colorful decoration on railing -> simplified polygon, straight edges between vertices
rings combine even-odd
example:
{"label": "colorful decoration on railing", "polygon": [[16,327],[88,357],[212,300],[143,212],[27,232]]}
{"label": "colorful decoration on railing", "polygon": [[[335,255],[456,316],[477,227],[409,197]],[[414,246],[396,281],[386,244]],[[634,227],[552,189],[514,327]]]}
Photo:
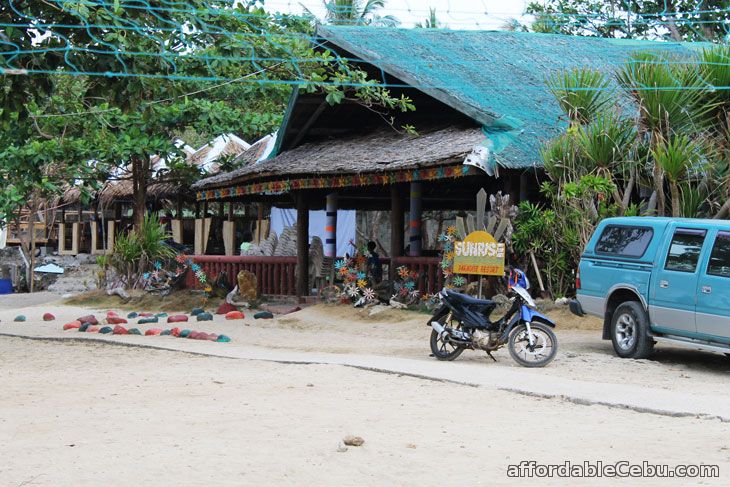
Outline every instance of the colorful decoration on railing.
{"label": "colorful decoration on railing", "polygon": [[192,271],[198,282],[203,286],[203,290],[206,294],[212,292],[212,286],[210,285],[208,277],[200,265],[196,264],[190,256],[183,253],[177,255],[171,263],[176,263],[174,271],[165,269],[162,262],[158,261],[154,263],[152,272],[144,273],[142,277],[145,290],[149,292],[160,292],[168,290],[175,281],[182,278],[188,268]]}
{"label": "colorful decoration on railing", "polygon": [[441,269],[444,276],[444,284],[446,288],[460,287],[466,284],[466,280],[463,276],[454,275],[453,270],[455,254],[454,249],[454,243],[462,238],[455,226],[449,226],[445,232],[438,236],[438,240],[442,243],[441,254],[442,258],[441,263]]}
{"label": "colorful decoration on railing", "polygon": [[363,247],[362,249],[357,249],[352,257],[348,257],[335,261],[335,269],[337,273],[337,277],[341,279],[344,284],[340,292],[340,298],[343,303],[356,302],[362,299],[366,302],[370,302],[376,300],[376,294],[370,285],[370,281],[366,271],[367,267],[367,259],[366,255],[367,249]]}
{"label": "colorful decoration on railing", "polygon": [[201,201],[252,194],[279,194],[288,192],[292,190],[333,188],[384,185],[407,182],[436,180],[440,179],[455,178],[479,174],[479,170],[472,167],[460,164],[460,165],[438,167],[376,174],[374,173],[357,175],[331,176],[280,181],[272,181],[197,192],[197,200]]}
{"label": "colorful decoration on railing", "polygon": [[397,278],[393,284],[394,293],[391,297],[392,300],[408,305],[418,304],[420,295],[420,293],[418,289],[417,282],[420,276],[417,272],[411,270],[406,266],[401,266],[396,269]]}

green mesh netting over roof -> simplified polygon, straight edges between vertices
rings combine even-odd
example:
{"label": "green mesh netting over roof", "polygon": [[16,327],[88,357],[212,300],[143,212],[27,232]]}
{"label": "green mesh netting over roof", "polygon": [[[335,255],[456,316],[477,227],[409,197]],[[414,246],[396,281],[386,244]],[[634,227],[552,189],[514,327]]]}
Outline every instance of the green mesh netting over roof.
{"label": "green mesh netting over roof", "polygon": [[316,32],[322,38],[462,112],[485,126],[485,132],[497,141],[500,165],[511,168],[529,167],[537,163],[539,148],[542,142],[558,133],[564,126],[559,107],[545,84],[546,77],[554,71],[579,67],[590,67],[612,74],[633,52],[642,51],[662,52],[682,56],[687,55],[705,44],[674,43],[609,39],[543,34],[488,31],[458,31],[434,29],[401,29],[321,26]]}

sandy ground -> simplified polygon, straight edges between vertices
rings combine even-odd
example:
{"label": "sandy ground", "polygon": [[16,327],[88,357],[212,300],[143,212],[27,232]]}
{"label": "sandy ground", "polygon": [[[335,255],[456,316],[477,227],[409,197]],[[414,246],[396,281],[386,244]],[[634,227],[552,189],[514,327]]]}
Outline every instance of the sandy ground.
{"label": "sandy ground", "polygon": [[[357,310],[350,307],[317,305],[273,320],[253,320],[250,312],[244,321],[227,321],[217,315],[214,322],[189,322],[186,327],[202,331],[228,334],[234,341],[229,345],[257,346],[281,350],[402,357],[431,361],[429,344],[430,328],[425,325],[428,315],[389,309],[371,316],[369,310]],[[479,364],[492,368],[518,368],[539,377],[546,375],[603,383],[630,384],[672,391],[706,393],[713,390],[726,390],[730,361],[723,355],[659,345],[650,360],[625,360],[614,356],[610,341],[601,340],[601,322],[594,318],[577,318],[564,309],[548,313],[558,324],[556,331],[559,342],[559,352],[554,362],[546,369],[523,369],[513,362],[505,348],[496,353],[497,362],[493,362],[483,352],[465,351],[456,362]],[[28,333],[52,336],[82,336],[86,334],[61,331],[62,324],[93,311],[101,320],[107,309],[88,309],[51,303],[27,305],[23,300],[28,295],[17,295],[17,303],[9,299],[0,306],[0,333]],[[144,344],[153,344],[175,339],[168,337],[143,337]],[[52,311],[58,319],[52,322],[39,321],[44,311]],[[11,323],[16,314],[25,314],[29,321],[25,323]],[[138,326],[143,330],[149,327],[166,327],[165,322],[158,325]],[[147,310],[175,312],[179,310]],[[121,316],[127,312],[118,310]]]}
{"label": "sandy ground", "polygon": [[[713,420],[669,417],[527,397],[510,393],[335,366],[279,364],[195,356],[189,354],[84,343],[46,342],[0,337],[0,484],[4,486],[113,485],[359,485],[508,485],[507,466],[525,459],[543,463],[641,461],[675,464],[703,463],[720,465],[721,479],[690,481],[694,485],[728,485],[723,479],[730,470],[730,425]],[[338,452],[338,442],[348,433],[364,437],[365,445]],[[616,486],[619,482],[604,479],[591,484]],[[566,486],[564,478],[540,483]],[[659,481],[649,479],[641,483],[658,486]],[[672,485],[689,485],[687,481],[676,481]],[[573,483],[586,486],[585,479]]]}

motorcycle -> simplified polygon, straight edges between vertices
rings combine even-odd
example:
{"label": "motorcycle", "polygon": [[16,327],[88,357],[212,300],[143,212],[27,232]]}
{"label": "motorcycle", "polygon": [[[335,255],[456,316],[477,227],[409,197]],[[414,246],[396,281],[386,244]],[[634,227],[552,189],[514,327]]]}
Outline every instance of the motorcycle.
{"label": "motorcycle", "polygon": [[557,352],[557,338],[552,330],[557,325],[537,310],[535,302],[523,285],[510,285],[507,296],[510,301],[510,308],[504,316],[495,321],[490,321],[490,315],[495,309],[498,303],[492,300],[478,299],[471,296],[444,289],[438,294],[442,304],[427,324],[432,328],[430,343],[433,356],[440,360],[450,361],[455,359],[466,349],[485,351],[495,361],[491,353],[506,345],[512,358],[519,364],[526,367],[544,367],[553,360]]}

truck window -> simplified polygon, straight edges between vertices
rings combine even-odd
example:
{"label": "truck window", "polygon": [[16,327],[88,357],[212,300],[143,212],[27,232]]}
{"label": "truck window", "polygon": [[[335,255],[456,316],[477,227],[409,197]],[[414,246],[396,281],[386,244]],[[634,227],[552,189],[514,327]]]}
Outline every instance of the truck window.
{"label": "truck window", "polygon": [[707,270],[707,274],[724,277],[730,277],[730,232],[724,231],[720,231],[716,237]]}
{"label": "truck window", "polygon": [[696,229],[680,229],[676,230],[672,239],[666,260],[665,269],[668,270],[693,273],[696,269],[702,247],[706,234],[706,230]]}
{"label": "truck window", "polygon": [[603,231],[595,247],[596,253],[609,254],[630,257],[642,257],[652,239],[653,231],[650,227],[630,226],[608,225]]}

